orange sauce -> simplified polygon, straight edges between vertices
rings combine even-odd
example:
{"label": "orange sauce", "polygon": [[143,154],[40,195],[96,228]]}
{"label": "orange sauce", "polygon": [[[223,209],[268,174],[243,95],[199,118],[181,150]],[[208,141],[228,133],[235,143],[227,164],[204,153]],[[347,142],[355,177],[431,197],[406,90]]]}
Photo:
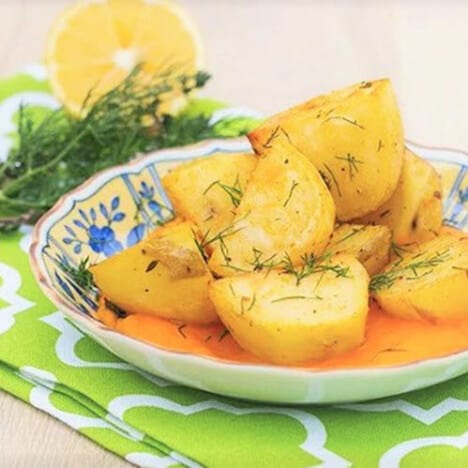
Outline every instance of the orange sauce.
{"label": "orange sauce", "polygon": [[[446,356],[459,352],[468,351],[468,318],[434,323],[426,321],[401,319],[385,314],[374,302],[370,307],[366,328],[366,336],[361,346],[345,353],[321,360],[303,363],[300,367],[318,369],[334,369],[384,367],[411,363],[417,361]],[[118,319],[114,313],[106,309],[102,300],[96,318],[111,328],[121,333],[155,345],[168,350],[183,352],[240,363],[262,363],[262,361],[240,347],[222,325],[205,326],[176,323],[150,315],[136,314]],[[445,234],[459,235],[460,231],[444,227]]]}
{"label": "orange sauce", "polygon": [[[450,322],[434,323],[396,318],[383,313],[376,305],[372,305],[369,312],[365,340],[361,346],[348,352],[319,361],[313,361],[302,364],[301,367],[319,369],[330,369],[383,367],[404,364],[427,359],[445,356],[468,349],[468,318]],[[127,335],[150,343],[165,349],[241,363],[261,363],[259,359],[242,349],[229,334],[225,334],[223,325],[202,326],[198,325],[183,325],[152,316],[140,314],[131,315],[118,320],[115,315],[102,306],[97,313],[97,318],[113,329]]]}

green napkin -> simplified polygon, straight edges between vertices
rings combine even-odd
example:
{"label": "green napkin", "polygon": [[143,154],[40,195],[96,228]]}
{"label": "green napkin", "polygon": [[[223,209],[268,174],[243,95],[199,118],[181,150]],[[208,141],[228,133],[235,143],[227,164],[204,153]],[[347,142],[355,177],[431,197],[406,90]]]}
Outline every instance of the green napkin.
{"label": "green napkin", "polygon": [[[332,467],[420,467],[443,466],[450,468],[468,466],[468,375],[425,390],[374,402],[333,407],[283,407],[251,404],[216,396],[168,382],[145,373],[123,362],[76,329],[41,292],[31,273],[28,260],[29,227],[20,232],[0,236],[0,388],[52,415],[107,449],[140,466],[279,467],[327,466]],[[41,107],[54,105],[40,68],[35,67],[22,74],[2,82],[0,86],[0,158],[7,151],[14,128],[14,106],[20,95]],[[219,109],[219,103],[204,100],[195,102],[187,112],[211,112]],[[236,135],[248,120],[236,119],[225,126],[225,135]]]}

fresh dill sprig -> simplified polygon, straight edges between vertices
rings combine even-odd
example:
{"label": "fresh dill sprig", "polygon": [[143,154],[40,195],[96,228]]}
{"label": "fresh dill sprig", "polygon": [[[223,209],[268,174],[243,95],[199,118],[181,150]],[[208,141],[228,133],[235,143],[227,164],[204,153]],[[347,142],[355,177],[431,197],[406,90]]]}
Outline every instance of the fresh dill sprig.
{"label": "fresh dill sprig", "polygon": [[253,256],[253,260],[249,263],[253,266],[253,271],[259,272],[265,270],[269,271],[278,265],[279,261],[275,261],[277,254],[273,254],[268,257],[264,258],[264,252],[254,247],[252,248]]}
{"label": "fresh dill sprig", "polygon": [[0,226],[3,230],[12,229],[25,222],[32,222],[53,205],[60,196],[72,189],[100,170],[126,162],[137,154],[161,148],[188,144],[207,138],[219,136],[218,124],[211,124],[208,116],[195,116],[182,113],[175,116],[161,114],[160,110],[166,96],[173,90],[188,95],[193,89],[202,88],[210,76],[205,73],[186,74],[171,70],[152,79],[141,80],[142,68],[138,65],[123,82],[107,93],[95,100],[92,90],[83,104],[83,114],[79,117],[72,116],[63,108],[51,112],[38,124],[27,107],[20,107],[18,118],[18,143],[10,152],[5,162],[0,165]]}
{"label": "fresh dill sprig", "polygon": [[203,249],[216,242],[220,242],[220,243],[225,245],[224,240],[229,237],[235,234],[243,229],[243,227],[235,228],[236,222],[235,222],[223,229],[217,233],[210,236],[210,230],[208,229],[202,237],[200,244]]}
{"label": "fresh dill sprig", "polygon": [[86,290],[91,290],[94,286],[93,276],[89,269],[89,256],[80,261],[77,267],[72,266],[70,263],[63,261],[60,264],[63,271],[67,273],[74,282],[79,286]]}
{"label": "fresh dill sprig", "polygon": [[349,267],[344,267],[338,264],[334,264],[330,262],[331,258],[331,253],[326,253],[321,256],[316,256],[312,253],[303,255],[301,258],[301,265],[294,265],[289,255],[286,253],[282,262],[282,267],[284,272],[295,276],[297,286],[304,279],[315,273],[322,273],[322,275],[319,279],[319,284],[324,274],[328,272],[332,272],[335,273],[336,277],[348,277],[349,271]]}
{"label": "fresh dill sprig", "polygon": [[394,285],[394,284],[398,279],[415,280],[432,273],[434,267],[435,267],[450,259],[450,254],[448,249],[441,252],[427,255],[423,252],[416,254],[408,259],[410,260],[403,263],[403,257],[398,260],[391,269],[376,275],[371,279],[369,288],[372,293],[382,289],[387,289]]}
{"label": "fresh dill sprig", "polygon": [[231,260],[228,254],[227,246],[224,239],[239,232],[242,228],[235,229],[235,222],[227,227],[217,233],[210,236],[211,232],[209,228],[202,236],[200,240],[197,233],[192,229],[193,238],[198,251],[204,260],[208,261],[209,257],[206,251],[208,247],[216,242],[219,242],[220,249],[223,256],[228,267],[235,268],[230,265]]}
{"label": "fresh dill sprig", "polygon": [[239,175],[237,175],[234,183],[232,186],[225,184],[218,180],[214,181],[207,187],[203,193],[205,195],[214,187],[218,187],[222,189],[229,197],[232,203],[236,209],[239,205],[243,194],[243,190],[240,183],[239,179]]}
{"label": "fresh dill sprig", "polygon": [[247,212],[244,216],[238,219],[228,226],[215,234],[212,234],[209,228],[202,236],[200,241],[195,232],[193,232],[196,245],[198,249],[206,261],[208,257],[206,253],[206,248],[215,243],[219,243],[221,253],[223,256],[226,262],[224,266],[234,270],[243,272],[247,271],[230,264],[232,260],[231,260],[225,240],[227,238],[234,235],[245,228],[243,227],[236,227],[237,224],[245,219],[251,212]]}

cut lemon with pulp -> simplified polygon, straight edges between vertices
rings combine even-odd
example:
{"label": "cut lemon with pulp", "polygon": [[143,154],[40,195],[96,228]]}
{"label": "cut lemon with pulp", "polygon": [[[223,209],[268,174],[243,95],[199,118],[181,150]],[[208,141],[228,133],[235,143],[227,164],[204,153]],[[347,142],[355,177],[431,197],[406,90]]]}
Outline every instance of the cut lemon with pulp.
{"label": "cut lemon with pulp", "polygon": [[203,67],[201,44],[197,30],[185,11],[173,3],[165,0],[86,0],[78,3],[60,16],[51,31],[47,45],[46,62],[48,66],[50,83],[55,94],[72,113],[80,113],[84,101],[92,89],[92,100],[103,94],[122,82],[135,66],[142,63],[142,74],[153,75],[163,74],[175,69],[190,75]]}

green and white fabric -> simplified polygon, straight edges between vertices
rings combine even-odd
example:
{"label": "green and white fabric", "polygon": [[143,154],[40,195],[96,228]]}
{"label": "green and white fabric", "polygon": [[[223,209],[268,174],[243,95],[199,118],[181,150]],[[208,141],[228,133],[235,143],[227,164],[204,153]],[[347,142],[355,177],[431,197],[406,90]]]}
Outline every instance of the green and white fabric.
{"label": "green and white fabric", "polygon": [[[391,468],[396,467],[435,467],[460,468],[468,466],[468,375],[429,389],[369,403],[342,405],[334,407],[285,407],[246,403],[216,396],[168,382],[147,374],[120,360],[77,330],[40,291],[30,270],[28,259],[29,227],[24,227],[20,232],[0,235],[0,388],[57,418],[105,448],[138,465],[159,467],[174,466],[241,467],[298,467],[321,466],[337,468],[350,466]],[[25,100],[41,107],[54,107],[58,104],[49,93],[42,68],[34,67],[0,84],[0,159],[14,142],[14,121],[18,102]],[[201,103],[197,111],[214,111],[211,104]],[[232,126],[226,133],[237,134]]]}

